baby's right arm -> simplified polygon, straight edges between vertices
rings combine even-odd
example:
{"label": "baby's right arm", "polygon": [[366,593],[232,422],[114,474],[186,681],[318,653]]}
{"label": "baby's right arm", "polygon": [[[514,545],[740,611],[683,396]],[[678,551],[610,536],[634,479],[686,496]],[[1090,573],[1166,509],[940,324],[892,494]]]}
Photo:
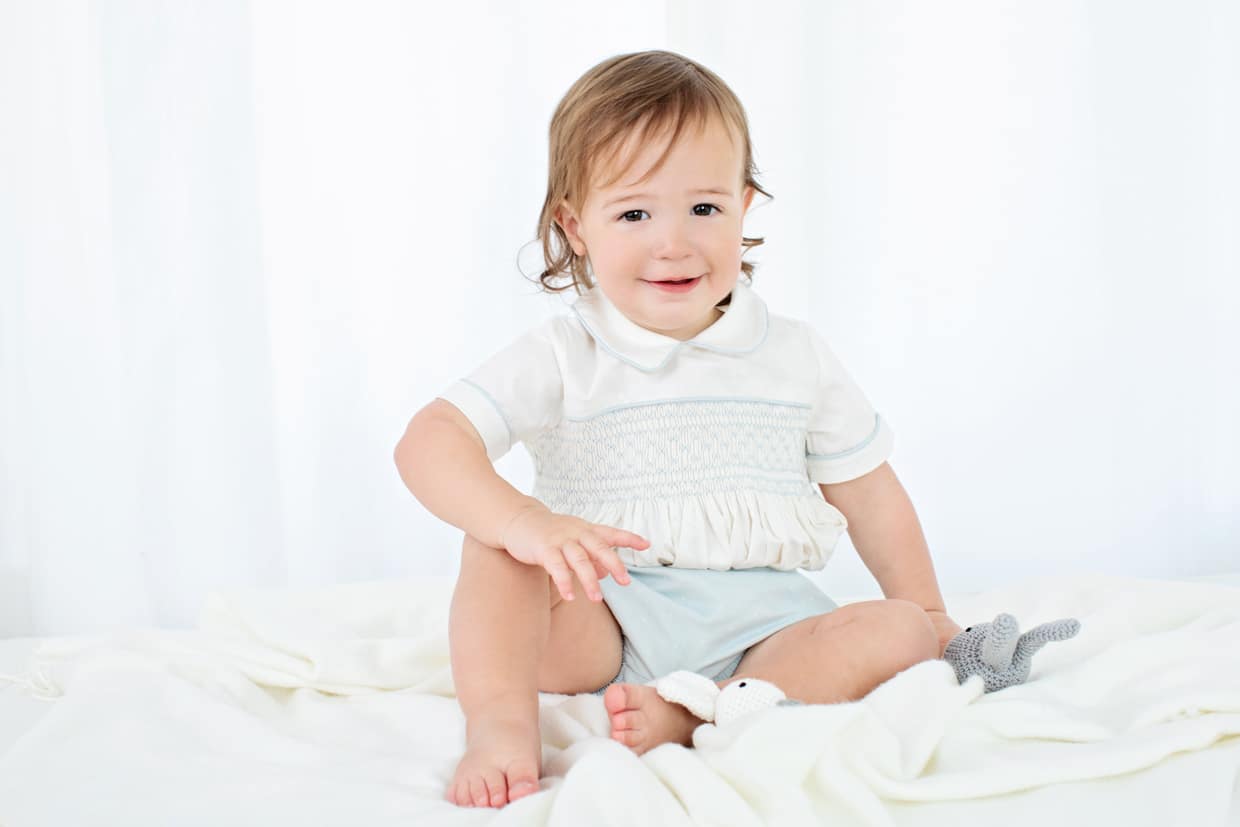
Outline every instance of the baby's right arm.
{"label": "baby's right arm", "polygon": [[394,458],[401,477],[408,489],[434,515],[490,546],[500,548],[502,531],[518,512],[533,507],[545,508],[541,502],[518,491],[496,472],[487,456],[484,441],[468,418],[455,405],[437,397],[413,416],[396,447]]}
{"label": "baby's right arm", "polygon": [[[613,546],[645,548],[649,542],[636,534],[612,527],[595,525],[570,515],[554,514],[538,500],[520,493],[495,471],[486,453],[484,441],[468,418],[454,405],[438,397],[413,416],[395,450],[395,461],[403,481],[414,496],[432,513],[489,546],[504,549],[525,564],[540,565],[549,572],[567,599],[572,599],[570,564],[594,599],[597,589],[591,574],[600,577],[608,570],[622,584],[629,580]],[[505,544],[505,530],[512,533]]]}

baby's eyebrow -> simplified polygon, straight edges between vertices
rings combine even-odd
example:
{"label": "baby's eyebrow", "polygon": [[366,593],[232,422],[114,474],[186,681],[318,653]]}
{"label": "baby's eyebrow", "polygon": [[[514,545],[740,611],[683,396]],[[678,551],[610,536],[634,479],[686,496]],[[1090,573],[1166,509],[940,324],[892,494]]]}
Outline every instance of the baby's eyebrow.
{"label": "baby's eyebrow", "polygon": [[[616,198],[604,203],[603,208],[607,208],[615,204],[636,199],[653,197],[651,193],[637,193]],[[692,190],[686,192],[686,195],[705,194],[732,195],[731,191],[725,188],[717,187]]]}

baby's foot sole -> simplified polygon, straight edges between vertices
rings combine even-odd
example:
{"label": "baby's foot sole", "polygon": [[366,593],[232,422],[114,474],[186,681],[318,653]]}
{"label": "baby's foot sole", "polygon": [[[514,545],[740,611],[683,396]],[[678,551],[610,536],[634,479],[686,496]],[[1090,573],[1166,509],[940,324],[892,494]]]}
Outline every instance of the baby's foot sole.
{"label": "baby's foot sole", "polygon": [[704,722],[683,706],[664,700],[653,687],[624,683],[611,685],[604,694],[604,702],[611,721],[611,738],[631,748],[638,755],[665,743],[677,743],[691,747],[693,731]]}
{"label": "baby's foot sole", "polygon": [[539,791],[541,743],[537,721],[508,718],[496,718],[474,723],[465,754],[458,764],[444,797],[448,801],[459,806],[501,807],[525,796]]}

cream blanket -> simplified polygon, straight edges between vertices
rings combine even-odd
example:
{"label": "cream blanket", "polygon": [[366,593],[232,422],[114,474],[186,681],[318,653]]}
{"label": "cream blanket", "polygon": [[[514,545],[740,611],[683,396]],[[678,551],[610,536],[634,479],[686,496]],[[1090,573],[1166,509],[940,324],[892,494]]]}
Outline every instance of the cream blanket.
{"label": "cream blanket", "polygon": [[409,825],[413,824],[594,825],[930,825],[993,817],[1005,824],[1168,823],[1203,825],[1226,824],[1240,766],[1240,589],[1221,585],[1092,575],[1035,579],[947,602],[952,617],[964,626],[1012,612],[1023,629],[1065,616],[1081,620],[1079,636],[1039,651],[1028,683],[984,695],[979,677],[959,685],[946,661],[927,661],[900,673],[857,703],[770,708],[723,727],[703,723],[694,733],[694,749],[668,744],[639,756],[611,740],[601,697],[542,694],[543,790],[500,810],[456,808],[442,797],[464,747],[464,722],[454,697],[445,635],[452,584],[446,577],[345,585],[313,590],[211,594],[194,632],[129,628],[90,639],[50,640],[35,652],[28,689],[53,705],[0,759],[0,824],[10,827],[124,825]]}

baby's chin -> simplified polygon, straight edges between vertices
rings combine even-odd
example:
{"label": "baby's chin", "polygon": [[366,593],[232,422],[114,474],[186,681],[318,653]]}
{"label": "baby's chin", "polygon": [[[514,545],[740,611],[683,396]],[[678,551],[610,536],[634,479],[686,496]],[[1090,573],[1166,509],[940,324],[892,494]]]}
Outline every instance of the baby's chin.
{"label": "baby's chin", "polygon": [[644,320],[632,319],[641,326],[658,334],[684,341],[695,337],[722,316],[722,310],[712,305],[704,305],[689,312],[683,307],[679,313],[653,313]]}

